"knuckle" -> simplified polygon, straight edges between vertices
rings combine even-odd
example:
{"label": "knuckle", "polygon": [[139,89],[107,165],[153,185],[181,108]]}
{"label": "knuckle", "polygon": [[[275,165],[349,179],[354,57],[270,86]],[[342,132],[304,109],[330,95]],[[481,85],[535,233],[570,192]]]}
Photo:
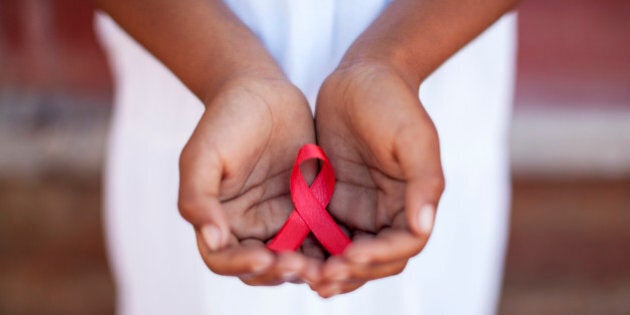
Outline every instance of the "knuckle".
{"label": "knuckle", "polygon": [[398,275],[402,273],[405,269],[408,262],[408,260],[405,260],[405,261],[398,263],[395,264],[390,270],[390,271],[389,275],[392,276]]}
{"label": "knuckle", "polygon": [[425,189],[430,193],[434,195],[438,198],[441,196],[444,191],[446,185],[445,180],[443,173],[440,171],[429,176],[425,177],[424,182]]}
{"label": "knuckle", "polygon": [[180,169],[184,168],[189,161],[193,158],[194,158],[194,153],[191,144],[190,140],[188,143],[186,143],[180,154],[179,159],[179,165]]}
{"label": "knuckle", "polygon": [[226,272],[221,268],[207,261],[206,260],[206,264],[209,269],[214,273],[220,275],[230,275]]}
{"label": "knuckle", "polygon": [[200,250],[200,253],[205,264],[213,273],[220,275],[228,275],[224,267],[209,255],[202,250]]}
{"label": "knuckle", "polygon": [[196,215],[202,207],[201,203],[198,198],[187,194],[180,193],[177,204],[180,215],[186,220],[194,224],[196,220]]}
{"label": "knuckle", "polygon": [[443,174],[441,172],[439,175],[435,176],[433,186],[434,191],[438,194],[441,195],[443,192],[445,188],[445,179]]}
{"label": "knuckle", "polygon": [[422,237],[419,237],[417,241],[414,245],[414,246],[410,252],[410,257],[413,257],[417,255],[422,251],[426,244],[426,239]]}
{"label": "knuckle", "polygon": [[[233,255],[232,255],[227,252],[218,251],[220,252],[215,252],[203,254],[202,255],[203,260],[208,269],[217,275],[242,277],[245,273],[233,263],[234,259]],[[253,278],[248,281],[257,281]]]}

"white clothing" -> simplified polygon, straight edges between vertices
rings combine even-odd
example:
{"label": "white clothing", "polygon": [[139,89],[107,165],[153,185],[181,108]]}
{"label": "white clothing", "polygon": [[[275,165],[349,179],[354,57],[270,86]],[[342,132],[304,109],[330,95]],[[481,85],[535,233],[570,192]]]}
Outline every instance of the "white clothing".
{"label": "white clothing", "polygon": [[[98,14],[97,29],[108,55],[115,80],[115,105],[107,154],[105,196],[105,220],[109,254],[118,289],[118,313],[124,315],[171,314],[491,314],[495,312],[499,295],[508,223],[509,189],[507,133],[514,76],[515,18],[513,14],[503,18],[444,64],[421,87],[420,95],[439,132],[447,186],[440,205],[433,234],[424,252],[411,260],[403,274],[369,283],[355,292],[326,300],[321,299],[305,285],[286,284],[278,287],[248,287],[235,278],[217,276],[207,269],[198,254],[191,226],[180,217],[177,210],[178,156],[203,111],[201,103],[169,71],[106,16]],[[227,3],[262,41],[290,78],[304,93],[312,106],[321,82],[334,68],[350,44],[387,5],[387,0],[351,1],[315,0],[232,0]]]}

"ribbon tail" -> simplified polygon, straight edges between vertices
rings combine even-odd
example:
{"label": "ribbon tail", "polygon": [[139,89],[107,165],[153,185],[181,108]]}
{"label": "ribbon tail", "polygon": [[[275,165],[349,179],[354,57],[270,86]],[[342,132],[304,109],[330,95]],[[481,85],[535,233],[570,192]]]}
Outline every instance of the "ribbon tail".
{"label": "ribbon tail", "polygon": [[293,201],[299,213],[300,217],[313,233],[320,243],[330,254],[335,255],[341,254],[351,242],[324,207],[320,204],[316,198],[308,189],[305,182],[296,182],[296,190],[303,193],[293,195]]}
{"label": "ribbon tail", "polygon": [[308,235],[310,231],[309,227],[305,223],[297,211],[294,210],[280,230],[272,240],[266,245],[269,249],[275,252],[290,251],[296,251]]}

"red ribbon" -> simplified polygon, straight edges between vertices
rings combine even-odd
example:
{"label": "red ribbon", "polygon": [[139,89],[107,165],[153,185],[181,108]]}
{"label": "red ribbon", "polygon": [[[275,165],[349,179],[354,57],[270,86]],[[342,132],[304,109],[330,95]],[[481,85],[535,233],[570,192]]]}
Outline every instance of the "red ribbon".
{"label": "red ribbon", "polygon": [[[321,148],[313,144],[306,144],[299,150],[297,158],[292,170],[290,181],[290,191],[295,208],[283,226],[278,233],[267,246],[272,251],[293,251],[297,249],[312,230],[314,235],[328,252],[333,255],[341,254],[350,241],[325,208],[328,204],[333,194],[335,183],[335,177],[333,169],[328,159]],[[317,159],[322,160],[322,168],[310,187],[306,183],[299,167],[301,163],[311,159]]]}

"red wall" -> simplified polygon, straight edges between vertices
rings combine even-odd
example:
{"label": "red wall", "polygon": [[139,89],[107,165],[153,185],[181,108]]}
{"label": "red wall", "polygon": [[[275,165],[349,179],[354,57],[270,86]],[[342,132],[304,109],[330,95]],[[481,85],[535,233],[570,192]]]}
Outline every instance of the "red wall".
{"label": "red wall", "polygon": [[525,0],[520,4],[518,74],[516,103],[517,107],[555,106],[590,107],[624,107],[630,109],[630,0],[551,0]]}

